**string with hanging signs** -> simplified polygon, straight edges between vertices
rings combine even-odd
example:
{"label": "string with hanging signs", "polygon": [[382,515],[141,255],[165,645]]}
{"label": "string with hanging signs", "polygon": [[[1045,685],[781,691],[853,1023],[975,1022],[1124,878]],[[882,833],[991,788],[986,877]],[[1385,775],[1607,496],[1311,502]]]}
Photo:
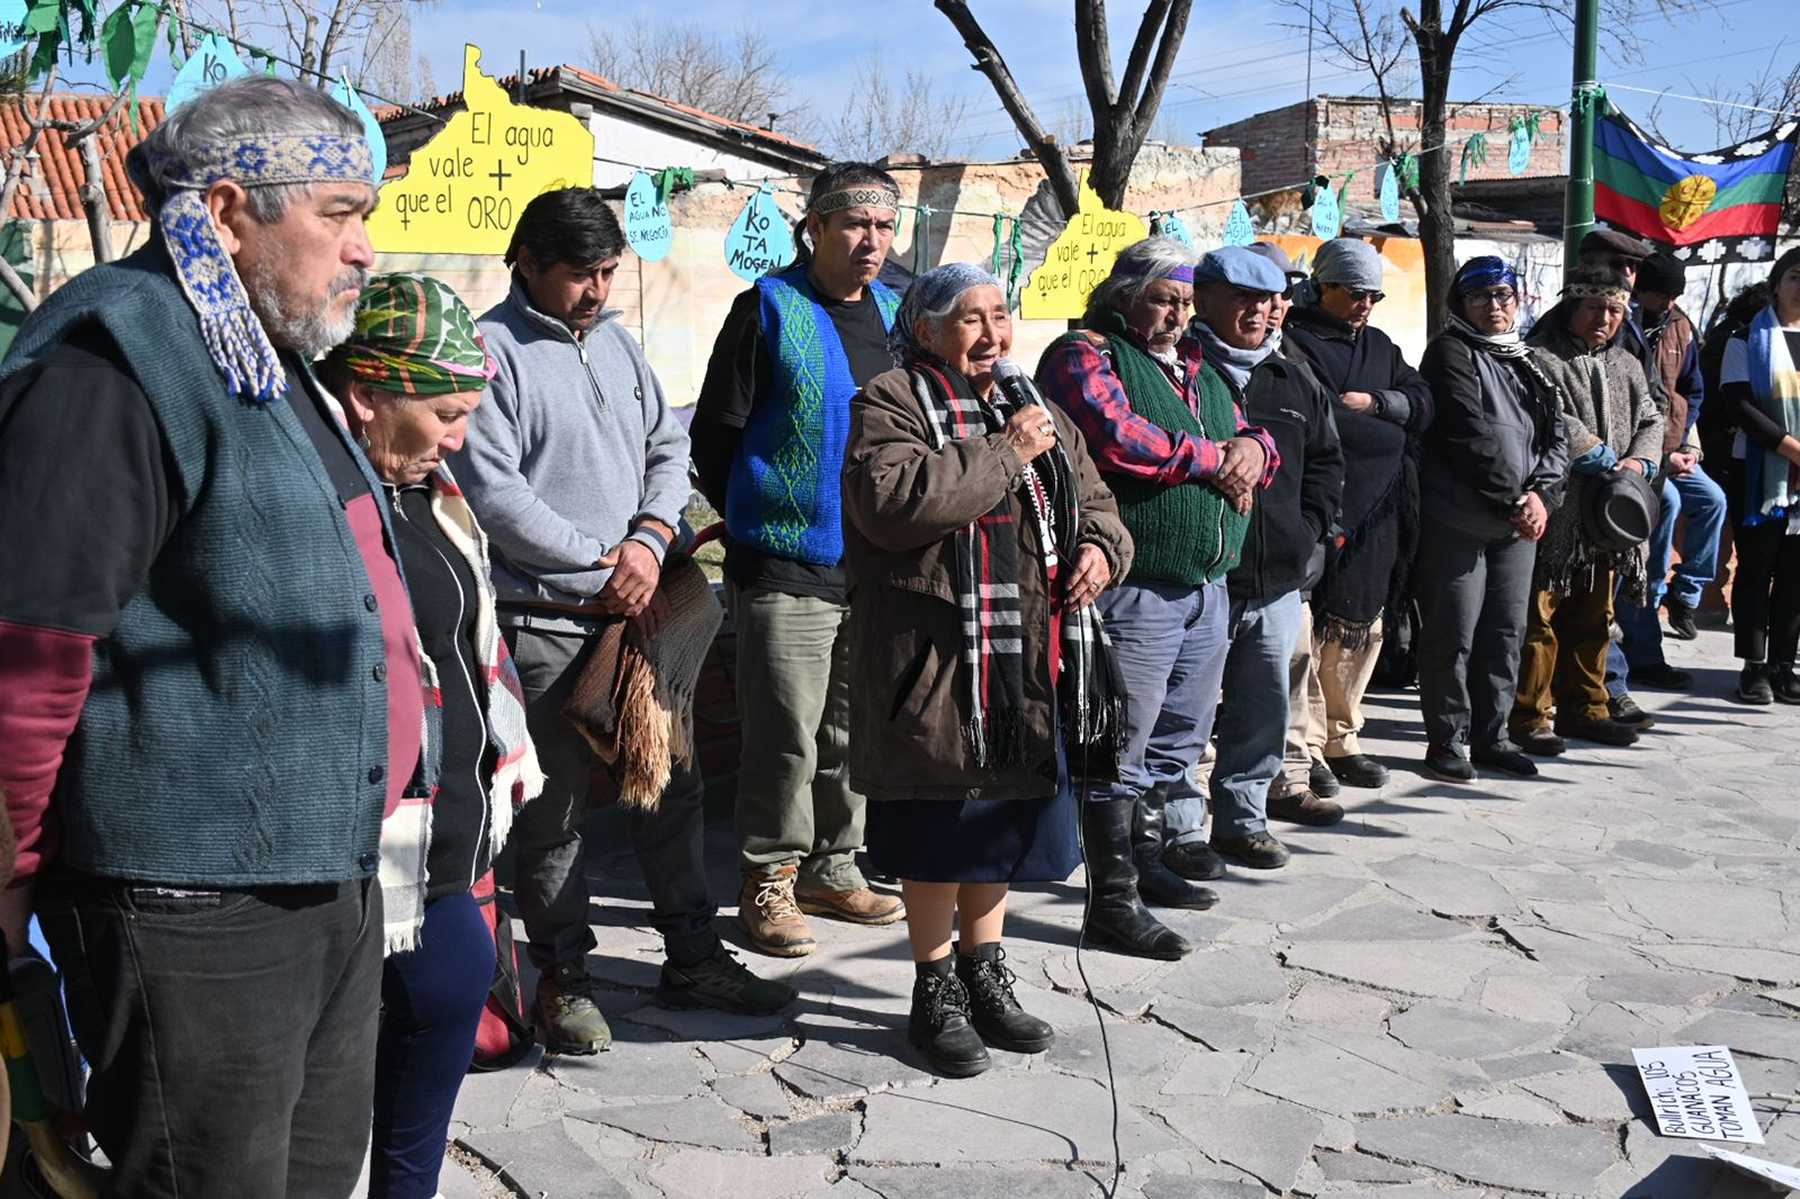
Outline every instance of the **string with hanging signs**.
{"label": "string with hanging signs", "polygon": [[788,265],[794,258],[795,249],[789,223],[776,202],[773,187],[759,187],[748,199],[725,237],[724,252],[727,265],[739,278],[752,283],[768,272]]}
{"label": "string with hanging signs", "polygon": [[637,171],[626,189],[624,200],[624,229],[628,243],[640,259],[651,262],[659,261],[668,255],[672,246],[673,236],[672,224],[662,187],[647,171]]}

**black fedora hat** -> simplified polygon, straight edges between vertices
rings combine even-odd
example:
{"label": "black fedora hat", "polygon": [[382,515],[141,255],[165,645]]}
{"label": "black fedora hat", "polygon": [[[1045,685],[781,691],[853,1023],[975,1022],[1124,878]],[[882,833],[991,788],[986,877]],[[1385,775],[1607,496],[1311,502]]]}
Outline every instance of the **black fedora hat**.
{"label": "black fedora hat", "polygon": [[1636,470],[1621,467],[1595,479],[1587,489],[1580,518],[1584,538],[1594,547],[1605,552],[1617,552],[1631,549],[1647,540],[1653,528],[1656,512],[1656,498],[1649,481]]}

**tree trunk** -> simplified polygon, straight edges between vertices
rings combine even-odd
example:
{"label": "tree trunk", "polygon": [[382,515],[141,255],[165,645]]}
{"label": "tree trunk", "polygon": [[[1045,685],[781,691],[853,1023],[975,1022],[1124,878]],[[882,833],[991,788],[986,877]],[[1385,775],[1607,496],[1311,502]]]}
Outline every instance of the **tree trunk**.
{"label": "tree trunk", "polygon": [[1426,280],[1428,334],[1434,336],[1446,325],[1451,286],[1456,268],[1451,189],[1453,148],[1447,144],[1447,107],[1451,57],[1436,26],[1414,29],[1419,51],[1422,98],[1420,121],[1421,152],[1418,158],[1422,205],[1419,215],[1419,230],[1423,251]]}
{"label": "tree trunk", "polygon": [[79,193],[90,232],[94,263],[99,264],[113,261],[114,257],[110,234],[110,207],[106,194],[98,144],[99,130],[81,138],[80,146],[85,178]]}

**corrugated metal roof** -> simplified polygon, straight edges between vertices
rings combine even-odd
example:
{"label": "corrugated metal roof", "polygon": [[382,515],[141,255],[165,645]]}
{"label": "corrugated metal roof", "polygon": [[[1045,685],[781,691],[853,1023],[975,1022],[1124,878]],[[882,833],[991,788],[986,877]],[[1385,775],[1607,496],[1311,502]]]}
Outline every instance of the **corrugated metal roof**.
{"label": "corrugated metal roof", "polygon": [[[59,130],[49,129],[42,134],[35,149],[39,157],[19,186],[7,218],[74,220],[85,219],[79,192],[87,178],[78,147],[70,148]],[[106,193],[113,220],[147,220],[139,195],[126,179],[125,155],[163,120],[163,100],[158,97],[139,97],[136,129],[123,106],[97,134]],[[47,101],[48,117],[60,121],[85,122],[99,118],[107,109],[111,97],[79,94],[53,94]],[[0,153],[22,144],[29,133],[25,112],[38,113],[39,97],[30,95],[0,107]]]}

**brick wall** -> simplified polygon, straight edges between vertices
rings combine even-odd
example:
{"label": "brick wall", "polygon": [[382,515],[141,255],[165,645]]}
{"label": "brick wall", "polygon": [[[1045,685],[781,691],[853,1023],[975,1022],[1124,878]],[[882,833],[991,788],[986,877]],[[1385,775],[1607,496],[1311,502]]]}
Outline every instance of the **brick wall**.
{"label": "brick wall", "polygon": [[[1336,176],[1358,170],[1357,185],[1373,186],[1373,168],[1386,128],[1379,102],[1371,98],[1326,96],[1271,111],[1206,132],[1207,146],[1234,146],[1240,149],[1245,192],[1253,193],[1302,183],[1316,170]],[[1565,114],[1525,105],[1471,104],[1454,113],[1447,129],[1451,170],[1458,171],[1462,140],[1476,131],[1486,132],[1489,144],[1487,165],[1470,169],[1469,178],[1508,178],[1507,157],[1511,118],[1537,112],[1541,123],[1527,175],[1556,175],[1565,170]],[[1402,144],[1418,145],[1419,104],[1400,100],[1394,109],[1394,129]]]}

